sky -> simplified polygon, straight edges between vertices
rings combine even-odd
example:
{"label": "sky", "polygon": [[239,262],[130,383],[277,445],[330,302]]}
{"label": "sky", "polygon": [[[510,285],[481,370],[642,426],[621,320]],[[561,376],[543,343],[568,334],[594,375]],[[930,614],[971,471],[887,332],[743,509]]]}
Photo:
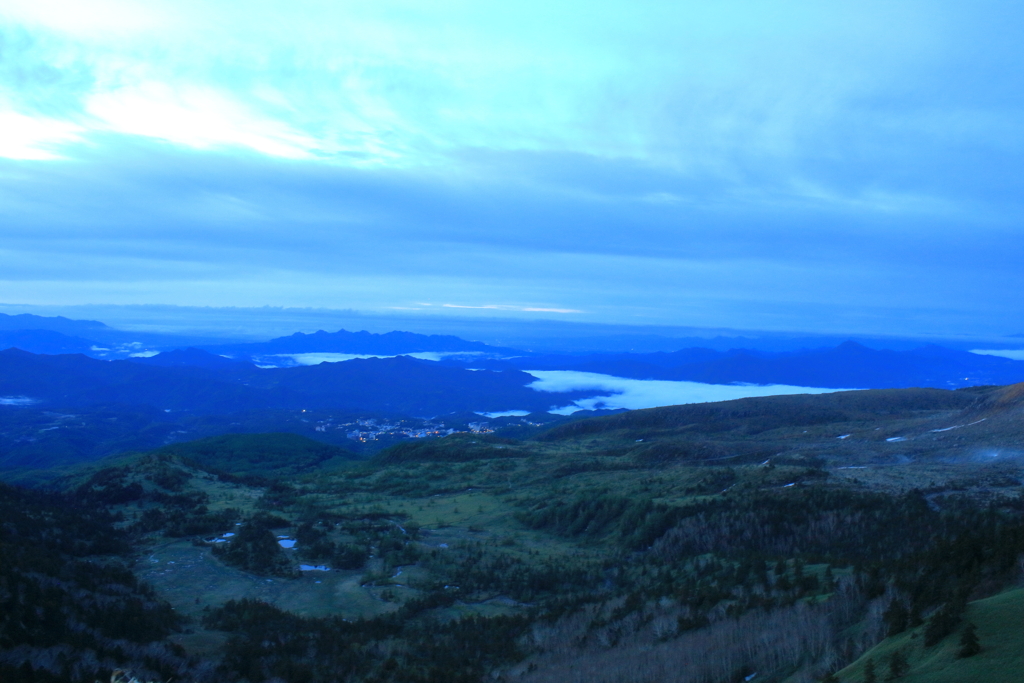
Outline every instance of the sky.
{"label": "sky", "polygon": [[304,307],[629,324],[893,334],[1024,334],[1024,242],[1021,238],[1024,129],[1024,8],[1009,2],[616,2],[413,2],[0,0],[0,303],[24,305],[135,304]]}

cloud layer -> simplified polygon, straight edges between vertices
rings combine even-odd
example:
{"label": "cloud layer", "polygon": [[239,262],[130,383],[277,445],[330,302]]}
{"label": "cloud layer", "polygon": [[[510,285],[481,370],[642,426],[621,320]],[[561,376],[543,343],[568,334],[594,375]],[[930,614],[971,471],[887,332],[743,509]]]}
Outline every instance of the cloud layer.
{"label": "cloud layer", "polygon": [[1002,333],[1024,330],[1016,295],[1024,283],[1020,217],[1024,61],[1014,29],[1024,18],[1012,3],[866,2],[839,8],[812,3],[575,3],[248,2],[8,0],[0,26],[0,290],[7,302],[321,306],[373,310],[437,310],[616,322],[883,332]]}
{"label": "cloud layer", "polygon": [[674,405],[732,400],[742,398],[781,395],[830,393],[842,390],[784,385],[716,385],[684,381],[642,380],[622,378],[595,373],[571,371],[532,371],[528,373],[539,379],[529,386],[537,391],[554,392],[566,392],[578,390],[594,390],[607,391],[607,395],[577,401],[568,406],[554,407],[550,412],[560,414],[569,414],[581,410],[610,409],[627,409],[631,410]]}

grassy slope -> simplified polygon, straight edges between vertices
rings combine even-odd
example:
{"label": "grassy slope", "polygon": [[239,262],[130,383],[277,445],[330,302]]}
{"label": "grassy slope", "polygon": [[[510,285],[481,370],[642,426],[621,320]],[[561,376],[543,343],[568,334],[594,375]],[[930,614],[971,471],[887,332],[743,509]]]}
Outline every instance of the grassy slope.
{"label": "grassy slope", "polygon": [[[447,544],[446,555],[465,545],[481,544],[487,557],[505,557],[529,563],[552,561],[567,565],[615,556],[614,538],[600,534],[570,538],[522,525],[515,515],[541,502],[614,495],[680,506],[698,500],[743,496],[797,482],[798,488],[818,486],[889,490],[930,487],[938,496],[947,489],[981,495],[1019,491],[1019,480],[1004,485],[1005,471],[1019,472],[1019,461],[988,461],[981,466],[936,456],[990,440],[1004,442],[1020,427],[998,418],[1017,406],[1018,395],[988,390],[973,392],[904,392],[865,392],[816,402],[817,397],[768,399],[641,411],[559,427],[537,440],[517,442],[469,434],[413,443],[385,451],[370,461],[332,469],[343,461],[327,446],[291,435],[236,435],[171,446],[158,454],[117,460],[147,491],[156,486],[149,477],[163,464],[189,472],[184,490],[205,493],[210,511],[237,507],[246,517],[254,512],[262,487],[220,480],[202,471],[203,467],[289,479],[299,497],[295,504],[273,510],[292,526],[275,533],[293,533],[306,511],[317,510],[358,518],[365,513],[379,514],[425,532],[414,545],[428,553]],[[138,566],[140,574],[182,612],[195,615],[230,598],[257,597],[303,615],[341,614],[349,618],[381,614],[420,594],[428,570],[406,564],[400,575],[378,555],[362,569],[285,580],[256,577],[212,559],[207,548],[155,535]],[[1020,627],[1024,590],[973,603],[966,617],[977,624],[984,652],[973,660],[955,660],[959,632],[926,653],[912,632],[884,642],[873,650],[880,681],[886,678],[888,653],[909,643],[911,681],[1015,681],[1024,645]],[[496,608],[485,593],[440,611],[447,617],[459,612],[489,613]],[[199,629],[185,644],[193,652],[212,651],[224,635]],[[116,507],[131,521],[155,504],[134,502]],[[863,658],[840,674],[843,681],[860,681]],[[978,420],[984,414],[989,421],[951,431],[931,431]],[[908,441],[886,442],[894,435],[907,435]],[[855,462],[864,468],[839,469]],[[770,457],[772,467],[759,466]]]}
{"label": "grassy slope", "polygon": [[159,454],[177,455],[199,463],[203,467],[242,475],[253,474],[264,476],[287,476],[350,460],[359,459],[356,455],[342,448],[318,442],[303,436],[287,433],[267,433],[263,434],[228,434],[167,446],[152,452]]}
{"label": "grassy slope", "polygon": [[[923,646],[923,626],[885,640],[838,674],[840,681],[864,681],[864,666],[868,659],[874,659],[879,681],[888,677],[888,661],[893,651],[905,648],[910,666],[910,672],[899,680],[905,683],[1018,683],[1024,675],[1024,589],[1014,589],[970,604],[965,615],[965,620],[957,631],[935,646],[926,650]],[[974,622],[978,628],[978,635],[983,649],[981,653],[971,658],[958,659],[959,639],[966,621]]]}

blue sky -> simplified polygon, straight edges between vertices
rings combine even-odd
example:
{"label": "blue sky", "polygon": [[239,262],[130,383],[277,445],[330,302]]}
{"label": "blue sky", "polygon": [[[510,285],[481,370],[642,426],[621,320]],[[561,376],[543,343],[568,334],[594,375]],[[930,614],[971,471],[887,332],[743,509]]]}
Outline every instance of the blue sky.
{"label": "blue sky", "polygon": [[595,322],[876,333],[993,334],[1024,332],[1024,244],[1020,231],[1024,148],[1024,17],[1013,3],[822,2],[248,2],[3,0],[0,10],[0,302],[49,305],[158,303],[194,306],[292,306],[534,317]]}

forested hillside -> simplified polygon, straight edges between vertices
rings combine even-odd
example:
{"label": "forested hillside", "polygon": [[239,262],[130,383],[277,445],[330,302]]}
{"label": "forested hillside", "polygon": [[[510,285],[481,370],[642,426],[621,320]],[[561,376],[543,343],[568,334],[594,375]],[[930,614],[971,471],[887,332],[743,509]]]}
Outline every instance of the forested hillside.
{"label": "forested hillside", "polygon": [[894,675],[913,683],[930,671],[974,671],[997,683],[1013,681],[1012,647],[995,626],[1017,604],[1024,552],[1021,386],[957,391],[897,390],[757,399],[639,411],[564,424],[524,440],[468,433],[395,445],[366,461],[351,461],[334,449],[287,435],[218,437],[100,463],[58,481],[59,494],[4,488],[4,573],[3,672],[14,681],[93,680],[119,668],[162,680],[451,682],[502,681],[692,682],[866,680]]}

